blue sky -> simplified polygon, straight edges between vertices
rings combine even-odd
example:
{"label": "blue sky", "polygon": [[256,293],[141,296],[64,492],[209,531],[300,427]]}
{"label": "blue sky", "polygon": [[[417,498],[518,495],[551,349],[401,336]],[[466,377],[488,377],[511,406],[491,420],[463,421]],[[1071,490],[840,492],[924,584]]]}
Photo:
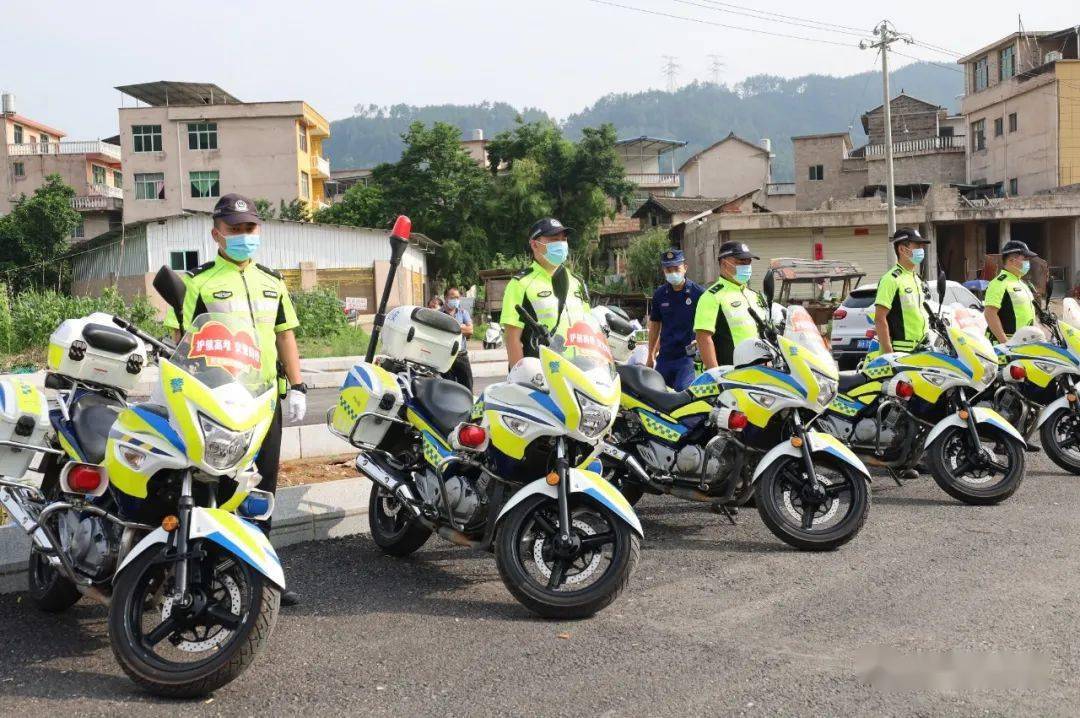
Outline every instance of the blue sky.
{"label": "blue sky", "polygon": [[[0,89],[17,95],[18,112],[64,130],[73,138],[103,137],[115,133],[120,96],[113,86],[161,79],[215,82],[245,101],[305,99],[331,120],[348,116],[355,104],[423,104],[493,100],[540,107],[560,118],[580,110],[607,92],[663,88],[662,55],[677,57],[679,83],[711,78],[709,54],[722,55],[721,81],[733,83],[758,72],[792,77],[811,72],[846,75],[876,68],[873,52],[857,50],[857,35],[826,31],[820,23],[870,30],[880,19],[880,9],[861,8],[849,2],[674,0],[613,0],[609,2],[704,21],[697,22],[646,14],[586,0],[422,0],[286,2],[280,0],[165,3],[119,0],[108,3],[43,2],[32,7],[0,0],[0,13],[5,19],[5,64]],[[922,42],[966,54],[1017,29],[1018,5],[993,0],[973,5],[913,0],[890,8],[890,21]],[[1072,3],[1038,3],[1023,10],[1027,29],[1059,29],[1080,23],[1080,11],[1067,9]],[[706,23],[719,23],[833,41],[834,45],[743,32]],[[900,51],[950,65],[950,55],[913,45]],[[779,15],[815,20],[811,29],[783,22]],[[771,19],[744,17],[739,6],[775,14]]]}

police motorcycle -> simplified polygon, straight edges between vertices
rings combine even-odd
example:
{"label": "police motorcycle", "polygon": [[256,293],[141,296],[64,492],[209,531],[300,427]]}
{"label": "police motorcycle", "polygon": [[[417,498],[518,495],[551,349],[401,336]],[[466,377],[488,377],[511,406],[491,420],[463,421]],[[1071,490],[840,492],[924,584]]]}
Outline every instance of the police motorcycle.
{"label": "police motorcycle", "polygon": [[[512,369],[507,381],[488,387],[477,401],[467,389],[437,375],[450,366],[461,341],[459,324],[451,316],[419,307],[400,306],[385,314],[391,283],[409,236],[409,219],[400,216],[391,235],[390,275],[383,294],[366,360],[351,369],[327,418],[329,429],[361,450],[355,464],[359,473],[373,481],[368,510],[372,539],[387,554],[404,557],[418,550],[433,533],[455,544],[494,552],[502,582],[519,602],[541,617],[568,619],[588,617],[612,603],[627,584],[638,558],[643,531],[634,511],[618,491],[591,469],[618,403],[619,383],[601,331],[587,318],[571,327],[565,338],[552,337],[537,358],[527,358]],[[375,343],[381,334],[383,356],[374,359]]]}
{"label": "police motorcycle", "polygon": [[1051,460],[1061,468],[1080,475],[1080,408],[1077,401],[1077,387],[1080,382],[1080,304],[1073,298],[1063,299],[1061,320],[1049,310],[1052,284],[1048,284],[1044,302],[1036,304],[1037,317],[1049,336],[1038,325],[1018,329],[1006,344],[995,346],[1001,361],[1000,376],[992,395],[992,405],[1028,439],[1038,430],[1041,445]]}
{"label": "police motorcycle", "polygon": [[[998,358],[981,325],[957,320],[962,311],[950,312],[940,305],[936,312],[926,307],[931,333],[914,352],[882,354],[863,364],[861,369],[840,373],[839,392],[817,424],[823,430],[842,440],[870,464],[888,469],[899,484],[898,471],[914,468],[924,459],[939,487],[957,500],[974,505],[996,504],[1014,494],[1024,477],[1026,442],[1020,433],[1007,419],[990,407],[973,406],[998,376]],[[938,296],[945,296],[945,274],[938,273]]]}
{"label": "police motorcycle", "polygon": [[781,309],[772,304],[774,282],[771,272],[763,281],[771,316],[758,319],[762,340],[747,340],[735,348],[735,365],[712,368],[699,376],[684,392],[668,390],[659,372],[645,367],[624,365],[617,368],[623,383],[620,409],[604,458],[608,476],[634,504],[646,492],[711,503],[726,513],[730,506],[743,504],[753,497],[762,520],[778,538],[799,549],[815,551],[835,549],[855,537],[866,520],[870,508],[869,473],[861,461],[834,437],[814,430],[814,422],[836,394],[838,368],[807,311],[800,307],[790,307],[784,323]]}
{"label": "police motorcycle", "polygon": [[[275,625],[284,581],[282,567],[268,540],[250,520],[266,519],[273,511],[273,496],[254,488],[261,480],[252,463],[272,419],[276,396],[272,383],[261,378],[261,363],[253,326],[225,315],[205,314],[197,317],[175,349],[120,318],[103,315],[65,322],[50,340],[48,386],[60,390],[56,408],[50,411],[43,393],[21,381],[0,382],[0,475],[0,503],[33,540],[29,566],[30,599],[42,610],[61,613],[85,596],[107,603],[109,636],[114,655],[129,678],[149,692],[170,697],[199,697],[231,682],[253,662]],[[161,378],[152,403],[125,403],[115,397],[131,388],[145,358],[144,342],[154,348]],[[50,455],[52,463],[40,488],[19,479],[36,451]],[[154,285],[177,309],[182,303],[183,282],[164,267]],[[50,430],[61,448],[50,445]]]}
{"label": "police motorcycle", "polygon": [[503,344],[503,331],[502,327],[490,313],[488,316],[488,324],[486,328],[482,345],[484,349],[492,349],[501,347]]}

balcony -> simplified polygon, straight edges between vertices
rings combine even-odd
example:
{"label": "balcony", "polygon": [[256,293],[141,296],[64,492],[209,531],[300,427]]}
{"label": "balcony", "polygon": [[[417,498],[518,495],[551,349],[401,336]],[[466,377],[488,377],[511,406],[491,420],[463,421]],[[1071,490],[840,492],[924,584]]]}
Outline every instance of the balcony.
{"label": "balcony", "polygon": [[330,166],[329,161],[325,158],[314,154],[311,158],[311,165],[312,175],[317,178],[324,179],[330,179]]}
{"label": "balcony", "polygon": [[98,184],[92,184],[87,186],[86,194],[73,197],[70,201],[72,208],[79,211],[97,211],[122,210],[122,204],[123,192],[121,188]]}
{"label": "balcony", "polygon": [[8,156],[87,155],[108,163],[120,163],[121,159],[120,147],[96,140],[87,141],[70,141],[8,144]]}
{"label": "balcony", "polygon": [[678,188],[680,185],[680,176],[676,173],[629,173],[624,176],[640,188]]}
{"label": "balcony", "polygon": [[[966,136],[961,135],[942,136],[922,138],[913,140],[907,140],[893,143],[893,157],[908,155],[929,154],[943,152],[964,152],[966,145]],[[867,145],[864,150],[865,157],[869,159],[874,158],[884,158],[886,144],[877,144]]]}

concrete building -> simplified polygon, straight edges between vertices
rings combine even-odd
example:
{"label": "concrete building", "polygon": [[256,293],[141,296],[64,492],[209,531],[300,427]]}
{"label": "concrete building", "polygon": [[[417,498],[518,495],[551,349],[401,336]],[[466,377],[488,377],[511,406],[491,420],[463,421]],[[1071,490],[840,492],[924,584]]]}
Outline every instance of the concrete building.
{"label": "concrete building", "polygon": [[325,181],[324,186],[326,200],[331,203],[339,201],[346,191],[354,185],[366,185],[371,182],[372,168],[353,168],[351,169],[331,170],[329,179]]}
{"label": "concrete building", "polygon": [[49,175],[56,174],[76,192],[71,206],[80,212],[82,221],[72,234],[75,240],[95,237],[120,224],[122,209],[122,190],[121,155],[119,146],[99,140],[69,141],[64,132],[16,113],[14,96],[5,94],[0,118],[3,140],[0,147],[0,215],[8,213],[23,195],[29,196],[44,183]]}
{"label": "concrete building", "polygon": [[189,211],[210,211],[221,195],[235,191],[255,199],[267,199],[274,206],[300,199],[313,210],[325,205],[324,181],[330,178],[329,164],[322,153],[322,142],[330,136],[329,122],[304,101],[246,103],[213,84],[162,81],[117,87],[122,93],[136,100],[136,106],[119,109],[121,153],[125,170],[124,219],[129,223],[176,215]]}
{"label": "concrete building", "polygon": [[755,212],[754,198],[760,191],[755,189],[741,195],[725,198],[683,197],[652,196],[633,214],[634,218],[638,219],[642,230],[658,227],[668,228],[706,214],[714,212]]}
{"label": "concrete building", "polygon": [[737,136],[732,132],[728,136],[690,157],[679,167],[680,181],[680,196],[693,197],[733,197],[757,190],[755,201],[762,207],[772,211],[791,211],[795,209],[795,189],[793,183],[773,183],[771,163],[774,156],[771,151],[771,140],[763,139],[758,145]]}
{"label": "concrete building", "polygon": [[[307,291],[319,286],[333,286],[341,299],[352,299],[364,315],[373,313],[387,277],[389,252],[386,230],[360,228],[266,219],[261,228],[262,243],[258,258],[259,263],[281,272],[291,292]],[[178,271],[192,269],[216,256],[216,246],[210,236],[212,220],[208,213],[199,212],[130,224],[89,241],[71,261],[73,273],[72,293],[76,295],[96,295],[114,283],[123,296],[147,295],[163,311],[165,306],[151,286],[154,275],[162,265]],[[391,306],[406,304],[423,305],[428,297],[427,254],[435,243],[414,232],[394,283]]]}
{"label": "concrete building", "polygon": [[989,185],[997,196],[1030,195],[1065,185],[1080,183],[1080,60],[1078,56],[1078,32],[1074,27],[1062,31],[1014,33],[958,60],[965,70],[965,93],[961,107],[968,124],[968,182],[978,185]]}
{"label": "concrete building", "polygon": [[810,210],[818,208],[827,200],[860,196],[868,181],[868,171],[864,158],[853,155],[853,144],[847,132],[793,136],[795,184],[795,210]]}

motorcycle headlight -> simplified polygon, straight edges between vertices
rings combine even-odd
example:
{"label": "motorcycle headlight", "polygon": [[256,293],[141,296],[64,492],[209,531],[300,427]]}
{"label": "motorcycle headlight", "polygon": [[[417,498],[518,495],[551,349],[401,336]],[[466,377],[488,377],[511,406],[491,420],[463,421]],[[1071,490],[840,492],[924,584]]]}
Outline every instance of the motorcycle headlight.
{"label": "motorcycle headlight", "polygon": [[983,359],[982,362],[982,366],[984,374],[983,383],[988,384],[997,378],[999,370],[999,364],[994,360]]}
{"label": "motorcycle headlight", "polygon": [[813,375],[818,384],[820,389],[817,401],[820,406],[828,406],[837,395],[838,387],[838,382],[825,374],[816,370],[810,369]]}
{"label": "motorcycle headlight", "polygon": [[199,414],[199,422],[204,438],[204,459],[207,464],[215,469],[224,470],[236,464],[246,453],[249,447],[253,429],[242,432],[231,431],[204,415]]}
{"label": "motorcycle headlight", "polygon": [[582,433],[591,438],[599,436],[610,424],[612,417],[611,411],[605,406],[593,400],[579,391],[575,391],[575,396],[581,410],[581,416],[579,428]]}

